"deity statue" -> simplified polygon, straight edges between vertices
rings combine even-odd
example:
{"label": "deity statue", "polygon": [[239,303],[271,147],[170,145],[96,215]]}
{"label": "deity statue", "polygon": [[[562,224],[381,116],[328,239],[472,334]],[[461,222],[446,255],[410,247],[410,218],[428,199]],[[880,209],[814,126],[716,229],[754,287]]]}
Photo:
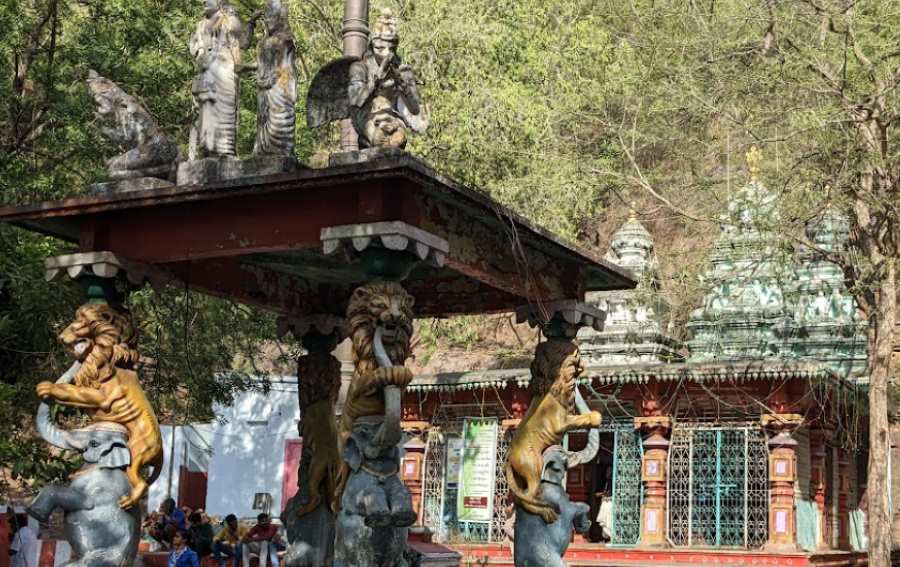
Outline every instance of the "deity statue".
{"label": "deity statue", "polygon": [[241,63],[241,50],[246,40],[243,34],[243,26],[234,8],[225,0],[204,0],[204,19],[199,22],[190,42],[190,50],[197,63],[197,71],[192,88],[194,104],[194,122],[192,126],[189,147],[189,159],[194,160],[209,156],[234,156],[236,152],[236,137],[238,113],[239,85],[238,73]]}
{"label": "deity statue", "polygon": [[257,131],[254,154],[259,155],[292,155],[295,143],[296,97],[295,39],[289,23],[287,9],[280,0],[268,0],[264,15],[266,31],[265,36],[257,47],[257,93],[258,102]]}
{"label": "deity statue", "polygon": [[426,110],[419,96],[415,74],[409,65],[403,63],[397,52],[399,41],[396,19],[389,10],[384,10],[372,30],[369,45],[362,58],[343,58],[326,65],[314,78],[309,91],[307,105],[309,126],[315,128],[333,121],[349,118],[358,134],[361,148],[404,148],[407,142],[407,131],[424,132],[428,125]]}

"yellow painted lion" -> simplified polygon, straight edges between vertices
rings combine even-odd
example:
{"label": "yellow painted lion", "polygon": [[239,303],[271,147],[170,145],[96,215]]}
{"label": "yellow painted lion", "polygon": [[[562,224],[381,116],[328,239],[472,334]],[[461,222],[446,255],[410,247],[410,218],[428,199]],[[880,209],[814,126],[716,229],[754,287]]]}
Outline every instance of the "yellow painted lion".
{"label": "yellow painted lion", "polygon": [[529,512],[539,516],[548,524],[556,521],[559,512],[554,505],[541,499],[541,481],[543,470],[543,453],[548,448],[561,443],[564,435],[571,430],[600,426],[601,416],[597,411],[575,416],[575,394],[576,380],[584,371],[578,347],[568,340],[550,340],[538,346],[531,367],[531,381],[529,387],[531,403],[513,438],[506,467],[506,475],[510,491],[516,503]]}
{"label": "yellow painted lion", "polygon": [[[136,336],[129,317],[106,304],[90,303],[78,308],[74,321],[59,335],[65,349],[83,364],[71,384],[55,384],[48,381],[37,384],[37,394],[42,398],[50,398],[61,404],[81,408],[91,415],[94,422],[109,422],[121,424],[128,429],[131,461],[127,474],[133,491],[120,501],[121,508],[128,508],[138,503],[152,483],[159,477],[163,463],[162,444],[158,422],[152,407],[141,386],[134,367],[140,356],[135,348]],[[153,469],[148,479],[144,479],[140,471],[149,464]]]}

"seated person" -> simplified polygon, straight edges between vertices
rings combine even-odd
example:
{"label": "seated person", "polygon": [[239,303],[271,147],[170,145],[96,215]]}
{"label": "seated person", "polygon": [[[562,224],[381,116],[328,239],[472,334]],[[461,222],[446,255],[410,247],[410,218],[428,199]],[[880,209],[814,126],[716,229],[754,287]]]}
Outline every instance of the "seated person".
{"label": "seated person", "polygon": [[244,567],[249,567],[251,554],[258,555],[260,567],[265,566],[267,556],[272,567],[279,567],[279,563],[276,546],[282,544],[278,526],[271,523],[270,517],[263,513],[258,515],[256,524],[242,537],[242,558]]}
{"label": "seated person", "polygon": [[197,554],[201,558],[211,555],[214,536],[212,526],[203,520],[203,515],[196,511],[191,513],[188,519],[190,525],[189,530],[191,541],[190,546]]}
{"label": "seated person", "polygon": [[219,567],[225,567],[225,559],[233,559],[233,563],[236,567],[237,562],[242,559],[241,546],[242,540],[247,533],[247,529],[239,524],[235,514],[229,514],[225,519],[224,526],[214,537],[212,550],[214,559],[218,562]]}
{"label": "seated person", "polygon": [[200,562],[196,553],[188,547],[189,533],[185,530],[176,530],[173,536],[173,548],[169,555],[167,563],[168,567],[200,567]]}

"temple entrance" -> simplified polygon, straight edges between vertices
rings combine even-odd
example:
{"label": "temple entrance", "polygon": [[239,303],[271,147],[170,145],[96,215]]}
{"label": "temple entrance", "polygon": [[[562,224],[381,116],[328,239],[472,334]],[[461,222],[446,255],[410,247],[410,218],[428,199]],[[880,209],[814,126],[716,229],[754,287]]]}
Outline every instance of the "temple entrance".
{"label": "temple entrance", "polygon": [[607,421],[601,427],[601,449],[591,466],[591,517],[594,521],[587,536],[591,542],[628,546],[637,544],[640,536],[640,509],[642,497],[642,484],[640,476],[642,453],[642,443],[640,433],[634,428],[633,421],[629,419],[621,422]]}
{"label": "temple entrance", "polygon": [[669,536],[673,545],[748,548],[761,548],[768,540],[768,452],[766,435],[758,425],[730,426],[713,426],[705,424],[680,424],[673,429],[669,458]]}

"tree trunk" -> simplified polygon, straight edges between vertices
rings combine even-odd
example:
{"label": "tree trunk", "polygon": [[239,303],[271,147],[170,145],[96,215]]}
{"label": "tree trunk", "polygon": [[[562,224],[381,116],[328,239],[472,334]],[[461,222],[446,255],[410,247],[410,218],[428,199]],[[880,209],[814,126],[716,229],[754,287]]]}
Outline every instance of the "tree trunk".
{"label": "tree trunk", "polygon": [[869,434],[870,438],[867,493],[867,522],[869,545],[869,566],[874,567],[890,567],[892,546],[891,528],[892,512],[890,505],[890,487],[888,483],[888,456],[890,452],[890,440],[888,414],[888,388],[890,380],[893,337],[896,315],[896,266],[888,259],[885,268],[885,274],[875,295],[875,304],[870,314],[869,371]]}

